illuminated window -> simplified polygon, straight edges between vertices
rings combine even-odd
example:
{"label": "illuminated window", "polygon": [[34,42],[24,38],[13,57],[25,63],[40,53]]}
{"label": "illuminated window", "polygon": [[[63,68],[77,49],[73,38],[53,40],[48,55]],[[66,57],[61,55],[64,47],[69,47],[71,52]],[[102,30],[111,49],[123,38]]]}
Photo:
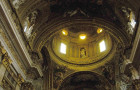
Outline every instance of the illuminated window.
{"label": "illuminated window", "polygon": [[98,28],[97,31],[98,34],[102,32],[104,30],[102,28]]}
{"label": "illuminated window", "polygon": [[104,42],[104,40],[99,43],[100,48],[100,52],[102,52],[106,50],[105,40]]}
{"label": "illuminated window", "polygon": [[66,45],[63,43],[61,43],[60,50],[61,53],[66,54]]}
{"label": "illuminated window", "polygon": [[62,31],[63,36],[64,35],[68,35],[68,31],[64,29]]}
{"label": "illuminated window", "polygon": [[86,37],[86,35],[85,34],[81,34],[79,35],[80,39],[84,40]]}

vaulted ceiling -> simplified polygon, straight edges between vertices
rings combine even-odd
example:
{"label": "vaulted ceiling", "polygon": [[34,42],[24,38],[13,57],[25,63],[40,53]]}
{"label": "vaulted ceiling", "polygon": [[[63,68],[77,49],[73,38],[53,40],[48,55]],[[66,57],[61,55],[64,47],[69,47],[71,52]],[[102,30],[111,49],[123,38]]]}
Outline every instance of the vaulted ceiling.
{"label": "vaulted ceiling", "polygon": [[[108,34],[109,34],[112,40],[114,45],[116,44],[119,45],[124,50],[132,45],[132,41],[136,32],[136,30],[135,25],[130,25],[134,20],[134,24],[136,24],[135,22],[137,18],[137,16],[136,9],[139,4],[139,2],[131,3],[124,3],[128,0],[119,1],[121,0],[26,0],[18,1],[14,0],[9,0],[9,3],[12,8],[13,14],[13,18],[15,18],[15,22],[20,29],[20,33],[22,36],[29,51],[41,52],[42,51],[41,50],[44,46],[49,47],[49,45],[53,45],[51,43],[54,36],[58,35],[61,30],[66,29],[71,33],[69,38],[72,37],[76,37],[75,35],[82,32],[86,33],[88,37],[93,37],[97,32],[96,30],[99,28],[103,28],[104,31]],[[130,4],[135,4],[135,7],[129,7]],[[91,38],[87,38],[87,41],[92,40]],[[96,35],[96,38],[98,38],[97,36],[101,36],[100,35]],[[76,39],[72,40],[76,42]],[[41,57],[41,53],[39,54]]]}
{"label": "vaulted ceiling", "polygon": [[[64,28],[74,26],[79,27],[78,24],[84,25],[89,23],[93,23],[97,25],[99,26],[97,27],[106,27],[111,29],[112,31],[108,31],[109,33],[114,34],[117,32],[121,37],[120,33],[127,41],[130,41],[126,43],[128,43],[132,42],[127,39],[130,39],[129,34],[126,29],[127,27],[125,25],[129,19],[126,15],[127,13],[132,12],[126,9],[130,7],[125,6],[125,1],[103,0],[49,0],[51,1],[45,0],[33,0],[27,1],[29,0],[24,0],[20,2],[10,0],[11,5],[16,13],[15,16],[19,18],[19,22],[21,23],[22,29],[21,33],[24,33],[25,38],[26,36],[24,29],[25,31],[25,28],[32,29],[32,30],[27,37],[26,40],[28,40],[31,48],[41,49],[42,46],[37,45],[39,44],[43,45],[46,43],[50,36],[52,36],[55,32]],[[114,26],[117,30],[113,30]],[[127,10],[124,13],[123,10]],[[75,31],[79,31],[77,30],[72,30]],[[124,17],[123,19],[121,18]]]}
{"label": "vaulted ceiling", "polygon": [[[42,67],[44,64],[48,66],[49,65],[47,61],[43,61],[43,59],[46,60],[50,61],[50,58],[54,60],[57,63],[61,64],[66,65],[66,64],[61,62],[62,61],[66,62],[69,66],[69,63],[72,63],[70,59],[74,57],[76,61],[74,63],[74,67],[68,67],[73,69],[78,66],[80,68],[81,68],[80,64],[92,64],[96,62],[96,61],[94,61],[93,57],[88,56],[90,59],[85,58],[90,61],[88,62],[77,62],[81,60],[82,60],[79,54],[78,53],[76,58],[76,56],[72,56],[67,60],[51,47],[55,47],[56,43],[53,43],[53,41],[57,40],[68,42],[70,45],[74,43],[77,50],[80,50],[79,47],[82,48],[87,45],[88,46],[84,49],[91,51],[91,49],[87,47],[91,45],[91,42],[99,43],[97,41],[102,37],[106,38],[106,36],[108,36],[111,44],[110,45],[108,44],[109,48],[110,48],[107,53],[102,56],[101,54],[97,55],[97,61],[97,62],[104,61],[99,65],[98,64],[100,63],[96,63],[98,66],[92,66],[92,65],[87,69],[93,69],[93,67],[97,67],[101,66],[107,62],[112,59],[112,58],[115,54],[116,50],[122,50],[121,53],[125,54],[126,50],[132,48],[136,34],[138,26],[138,10],[140,2],[137,0],[133,3],[130,3],[130,2],[134,0],[76,0],[20,0],[8,0],[7,4],[10,8],[8,12],[10,12],[13,19],[22,38],[27,49],[31,55],[35,55],[37,57],[30,57],[33,58],[39,58],[39,60],[43,63]],[[88,36],[84,42],[80,41],[78,41],[80,37],[78,37],[82,32]],[[68,31],[68,35],[67,36],[63,36],[61,32],[64,28]],[[98,35],[97,31],[99,27],[103,29],[103,33]],[[96,44],[92,46],[98,46],[98,44]],[[129,3],[125,3],[126,1],[129,2]],[[84,71],[83,67],[82,68]]]}

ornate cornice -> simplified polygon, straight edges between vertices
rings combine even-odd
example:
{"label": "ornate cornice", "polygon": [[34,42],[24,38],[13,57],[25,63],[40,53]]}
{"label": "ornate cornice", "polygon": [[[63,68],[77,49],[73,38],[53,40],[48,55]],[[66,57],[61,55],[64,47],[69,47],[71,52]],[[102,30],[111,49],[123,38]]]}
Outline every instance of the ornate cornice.
{"label": "ornate cornice", "polygon": [[[17,56],[22,53],[22,57],[21,55],[19,56],[21,60],[24,58],[23,62],[24,60],[25,62],[25,60],[29,63],[25,65],[29,65],[31,67],[35,67],[38,71],[41,76],[43,75],[40,67],[36,65],[34,65],[31,59],[26,47],[22,38],[20,35],[18,30],[17,29],[17,25],[16,27],[14,20],[13,22],[13,18],[9,15],[11,15],[10,12],[6,12],[8,11],[8,8],[5,1],[1,1],[3,2],[0,2],[2,8],[6,16],[5,19],[7,21],[9,21],[5,24],[9,26],[7,27],[9,28],[4,29],[6,30],[5,32],[8,32],[8,35],[5,35],[12,38],[8,38],[7,40],[3,40],[2,42],[9,42],[9,40],[9,39],[13,38],[15,39],[10,40],[10,42],[11,42],[9,46],[17,46],[16,48],[10,47],[14,49],[14,53],[15,51],[15,49],[20,48],[15,52],[19,54],[17,55],[16,53]],[[8,29],[10,28],[12,30],[7,31],[7,30]],[[19,51],[20,50],[20,52],[16,52]],[[18,44],[19,46],[16,45]],[[12,57],[14,58],[13,55]],[[9,51],[8,49],[7,51]],[[24,55],[26,56],[23,56]],[[25,79],[25,76],[24,77]]]}

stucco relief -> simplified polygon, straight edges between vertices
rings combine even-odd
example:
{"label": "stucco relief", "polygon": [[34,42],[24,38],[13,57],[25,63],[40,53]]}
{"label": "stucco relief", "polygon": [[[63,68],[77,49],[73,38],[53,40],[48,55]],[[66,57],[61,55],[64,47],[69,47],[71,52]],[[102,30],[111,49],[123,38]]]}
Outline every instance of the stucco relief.
{"label": "stucco relief", "polygon": [[38,10],[36,10],[32,12],[26,17],[24,24],[24,31],[28,39],[30,37],[35,24],[39,13]]}
{"label": "stucco relief", "polygon": [[18,9],[20,6],[21,5],[27,0],[13,0],[13,2],[12,2],[15,9]]}
{"label": "stucco relief", "polygon": [[127,23],[127,30],[128,34],[133,35],[135,26],[136,25],[135,16],[131,8],[126,8],[128,7],[123,6],[121,9],[122,12],[125,19],[126,19]]}

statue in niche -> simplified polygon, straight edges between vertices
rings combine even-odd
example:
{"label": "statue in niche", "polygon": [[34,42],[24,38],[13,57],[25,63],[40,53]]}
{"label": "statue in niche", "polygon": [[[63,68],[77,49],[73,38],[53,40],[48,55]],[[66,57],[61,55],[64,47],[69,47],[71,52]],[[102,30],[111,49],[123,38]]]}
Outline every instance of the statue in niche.
{"label": "statue in niche", "polygon": [[133,34],[134,31],[133,31],[135,27],[136,23],[135,18],[135,16],[133,12],[130,8],[127,8],[123,6],[121,9],[121,10],[123,14],[124,18],[126,18],[127,22],[127,31],[130,35],[134,35]]}
{"label": "statue in niche", "polygon": [[34,11],[26,17],[26,19],[24,23],[24,31],[27,37],[28,38],[29,38],[31,34],[35,24],[37,17],[39,13],[38,14],[38,10],[36,10]]}
{"label": "statue in niche", "polygon": [[80,58],[85,58],[86,56],[86,49],[85,48],[81,48],[80,51]]}

